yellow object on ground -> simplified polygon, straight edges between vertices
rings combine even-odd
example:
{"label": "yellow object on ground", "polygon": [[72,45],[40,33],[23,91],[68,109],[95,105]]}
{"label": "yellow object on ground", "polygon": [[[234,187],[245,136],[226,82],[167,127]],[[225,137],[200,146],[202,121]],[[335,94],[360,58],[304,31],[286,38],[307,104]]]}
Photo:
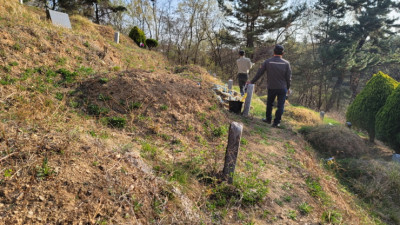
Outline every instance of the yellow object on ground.
{"label": "yellow object on ground", "polygon": [[247,96],[247,93],[245,93],[243,97],[242,97],[240,101],[243,102],[244,102]]}

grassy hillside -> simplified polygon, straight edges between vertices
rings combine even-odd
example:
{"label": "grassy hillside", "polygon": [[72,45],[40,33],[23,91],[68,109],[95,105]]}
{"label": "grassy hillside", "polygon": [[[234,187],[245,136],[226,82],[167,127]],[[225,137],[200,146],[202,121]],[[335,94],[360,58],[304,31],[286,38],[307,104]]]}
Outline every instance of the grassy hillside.
{"label": "grassy hillside", "polygon": [[[307,109],[288,105],[284,118],[283,129],[272,129],[260,120],[266,107],[257,96],[250,117],[246,118],[230,113],[220,105],[211,90],[212,84],[221,82],[207,74],[204,69],[194,66],[170,65],[160,53],[139,48],[124,35],[119,45],[113,43],[113,28],[96,25],[78,16],[71,17],[72,30],[52,26],[41,10],[20,5],[15,1],[0,0],[0,224],[215,224],[316,224],[320,223],[371,224],[377,223],[359,203],[355,196],[335,178],[335,172],[326,168],[326,164],[297,131],[300,126],[320,124],[318,114]],[[234,184],[229,185],[218,181],[218,173],[222,170],[229,126],[232,121],[242,122],[244,126]]]}

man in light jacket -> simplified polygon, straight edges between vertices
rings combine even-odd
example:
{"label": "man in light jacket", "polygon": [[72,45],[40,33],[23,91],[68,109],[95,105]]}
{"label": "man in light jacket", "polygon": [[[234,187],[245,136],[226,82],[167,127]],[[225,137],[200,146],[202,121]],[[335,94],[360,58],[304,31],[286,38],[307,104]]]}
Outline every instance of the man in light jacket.
{"label": "man in light jacket", "polygon": [[243,96],[244,94],[244,87],[248,79],[248,74],[250,69],[252,68],[253,64],[250,59],[245,57],[245,52],[242,50],[240,50],[239,53],[240,58],[237,60],[238,72],[238,79],[240,90],[241,95]]}
{"label": "man in light jacket", "polygon": [[290,94],[291,77],[292,75],[290,64],[287,60],[282,59],[284,52],[284,47],[281,45],[276,45],[274,49],[274,56],[270,58],[263,62],[256,75],[251,81],[250,83],[254,84],[266,71],[267,79],[267,84],[268,94],[267,101],[266,118],[262,120],[270,125],[272,121],[272,109],[275,98],[278,98],[278,104],[277,109],[273,123],[272,127],[279,127],[280,125],[282,115],[284,111],[284,106],[287,94]]}

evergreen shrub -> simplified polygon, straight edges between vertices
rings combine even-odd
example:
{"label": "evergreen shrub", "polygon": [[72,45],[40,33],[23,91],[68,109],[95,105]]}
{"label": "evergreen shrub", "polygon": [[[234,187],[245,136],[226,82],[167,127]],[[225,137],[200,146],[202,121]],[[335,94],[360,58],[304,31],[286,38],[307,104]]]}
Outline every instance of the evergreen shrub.
{"label": "evergreen shrub", "polygon": [[140,43],[146,44],[146,37],[144,33],[141,29],[136,26],[134,27],[133,27],[129,33],[129,37],[139,46],[140,46]]}
{"label": "evergreen shrub", "polygon": [[400,86],[398,86],[388,98],[385,104],[379,111],[376,116],[376,120],[375,124],[376,132],[377,139],[381,140],[387,144],[394,149],[396,153],[400,154]]}
{"label": "evergreen shrub", "polygon": [[373,142],[375,138],[375,117],[378,112],[384,105],[388,97],[398,85],[398,82],[386,74],[382,72],[377,72],[379,73],[373,75],[373,76],[367,83],[363,90],[358,94],[353,102],[349,107],[347,111],[346,116],[347,121],[351,122],[353,126],[363,129],[367,131],[369,135],[370,141]]}
{"label": "evergreen shrub", "polygon": [[146,43],[145,41],[146,46],[150,49],[154,48],[158,46],[158,41],[154,39],[146,39]]}

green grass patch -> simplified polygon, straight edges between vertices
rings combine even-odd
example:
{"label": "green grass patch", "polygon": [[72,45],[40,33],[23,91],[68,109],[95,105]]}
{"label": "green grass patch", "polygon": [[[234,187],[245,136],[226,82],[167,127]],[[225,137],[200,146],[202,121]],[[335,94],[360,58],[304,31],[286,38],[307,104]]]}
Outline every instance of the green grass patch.
{"label": "green grass patch", "polygon": [[4,76],[0,78],[0,84],[4,85],[8,85],[13,84],[18,80],[14,78],[7,74],[7,75]]}
{"label": "green grass patch", "polygon": [[36,175],[39,179],[47,177],[54,173],[54,171],[48,164],[48,159],[46,156],[43,160],[42,165],[36,167]]}
{"label": "green grass patch", "polygon": [[76,72],[80,75],[86,77],[84,76],[88,76],[93,74],[96,72],[90,67],[86,67],[83,66],[79,67],[77,70],[76,68]]}
{"label": "green grass patch", "polygon": [[242,201],[244,205],[253,205],[261,201],[269,191],[268,186],[268,185],[270,181],[268,180],[262,180],[256,177],[256,173],[249,176],[239,175],[241,174],[237,174],[234,176],[234,180],[233,184],[240,192],[242,197]]}
{"label": "green grass patch", "polygon": [[107,122],[108,126],[115,128],[124,128],[126,125],[126,118],[118,117],[109,117],[108,119],[107,117]]}
{"label": "green grass patch", "polygon": [[295,210],[289,210],[288,214],[288,218],[293,220],[296,221],[297,219],[297,214]]}
{"label": "green grass patch", "polygon": [[134,109],[138,109],[142,107],[142,103],[140,102],[133,102],[129,104],[129,109],[133,110]]}
{"label": "green grass patch", "polygon": [[308,188],[308,193],[313,197],[320,200],[324,205],[328,204],[330,201],[330,199],[328,195],[324,192],[322,187],[319,182],[319,179],[314,179],[311,177],[307,177],[306,182],[306,184]]}
{"label": "green grass patch", "polygon": [[221,137],[227,134],[228,130],[229,129],[225,126],[218,126],[220,127],[213,128],[212,132],[215,138],[216,137]]}
{"label": "green grass patch", "polygon": [[109,113],[110,110],[108,108],[97,106],[99,105],[93,104],[89,104],[87,107],[87,113],[90,115],[97,116],[101,115],[105,115]]}
{"label": "green grass patch", "polygon": [[341,213],[338,212],[334,210],[327,210],[329,211],[324,211],[322,215],[321,220],[326,223],[333,224],[342,224],[342,217]]}
{"label": "green grass patch", "polygon": [[56,99],[61,101],[62,99],[63,101],[64,95],[63,93],[57,92],[55,96]]}
{"label": "green grass patch", "polygon": [[159,151],[157,147],[150,144],[151,143],[144,142],[143,144],[142,142],[141,155],[142,157],[148,159],[155,159],[157,156]]}
{"label": "green grass patch", "polygon": [[4,177],[7,178],[12,176],[12,174],[13,170],[11,169],[6,169],[4,172]]}
{"label": "green grass patch", "polygon": [[100,83],[104,84],[110,81],[109,80],[108,78],[100,78],[99,81]]}
{"label": "green grass patch", "polygon": [[298,206],[298,208],[299,212],[304,215],[307,215],[312,212],[313,208],[313,207],[308,204],[309,203],[304,202],[302,203]]}
{"label": "green grass patch", "polygon": [[13,67],[14,66],[18,66],[19,65],[18,62],[12,61],[14,62],[10,62],[9,65],[9,66]]}
{"label": "green grass patch", "polygon": [[338,121],[332,118],[325,116],[323,122],[325,124],[339,125],[342,124]]}
{"label": "green grass patch", "polygon": [[63,79],[63,82],[67,83],[71,83],[75,82],[78,75],[78,73],[69,71],[69,70],[62,68],[58,70],[57,69],[57,73],[61,75]]}
{"label": "green grass patch", "polygon": [[160,106],[160,110],[164,111],[168,110],[168,106],[164,104]]}
{"label": "green grass patch", "polygon": [[266,114],[266,105],[264,101],[257,95],[254,93],[253,93],[251,105],[253,109],[252,110],[250,113],[254,116],[256,117],[265,118]]}

